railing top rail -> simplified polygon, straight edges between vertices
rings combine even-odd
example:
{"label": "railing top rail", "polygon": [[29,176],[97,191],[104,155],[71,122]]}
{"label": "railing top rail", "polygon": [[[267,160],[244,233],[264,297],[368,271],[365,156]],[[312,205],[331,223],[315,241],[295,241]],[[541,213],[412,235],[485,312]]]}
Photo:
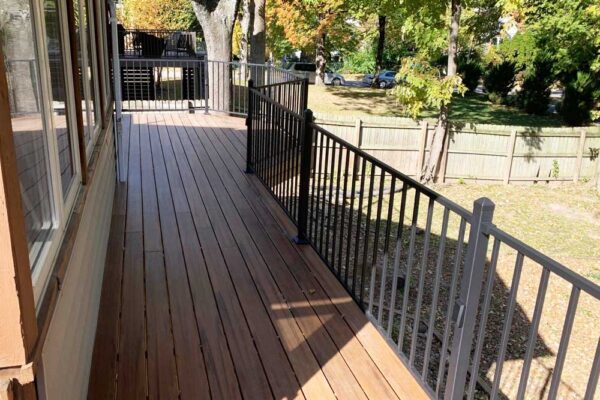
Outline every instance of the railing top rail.
{"label": "railing top rail", "polygon": [[[295,79],[287,81],[257,86],[254,86],[254,89],[265,89],[273,87],[276,87],[288,84],[293,84],[302,83],[306,80],[304,78],[300,78],[292,74],[292,76],[297,79]],[[287,72],[288,71],[282,70],[283,71]]]}
{"label": "railing top rail", "polygon": [[565,266],[505,232],[494,225],[490,225],[488,229],[488,234],[504,243],[533,261],[564,279],[568,282],[599,300],[600,300],[600,286]]}

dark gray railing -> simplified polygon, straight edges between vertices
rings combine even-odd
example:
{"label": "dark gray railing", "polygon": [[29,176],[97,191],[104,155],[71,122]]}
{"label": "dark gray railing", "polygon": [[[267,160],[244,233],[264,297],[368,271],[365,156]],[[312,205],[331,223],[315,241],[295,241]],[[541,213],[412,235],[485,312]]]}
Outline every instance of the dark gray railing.
{"label": "dark gray railing", "polygon": [[201,53],[204,53],[202,32],[167,30],[139,30],[139,29],[127,30],[123,29],[118,31],[118,38],[119,54],[121,57],[148,58],[192,58]]}
{"label": "dark gray railing", "polygon": [[[449,399],[547,396],[551,398],[594,398],[600,371],[600,339],[598,330],[580,346],[574,368],[582,371],[564,378],[564,366],[576,316],[585,319],[586,313],[577,313],[580,294],[586,294],[587,312],[600,306],[600,287],[594,283],[493,226],[494,203],[485,197],[476,201],[471,212],[315,124],[311,112],[285,107],[288,96],[276,97],[274,93],[294,93],[289,82],[271,88],[249,86],[247,170],[256,174],[298,227],[296,242],[310,244],[407,365],[432,397]],[[550,278],[559,282],[552,294],[567,298],[568,307],[543,310]],[[531,306],[531,319],[516,298],[525,281],[537,294],[521,300]],[[539,335],[543,315],[546,328],[562,324],[554,338]],[[548,369],[539,363],[532,367],[534,357],[553,359],[553,367]],[[506,360],[518,360],[508,373]],[[552,349],[551,340],[557,341],[557,354]],[[589,360],[579,359],[582,352]]]}
{"label": "dark gray railing", "polygon": [[[247,84],[250,79],[270,87],[282,82],[297,81],[297,77],[287,71],[268,64],[246,64],[231,62],[208,61],[201,59],[179,58],[120,58],[122,106],[123,111],[149,111],[194,110],[225,112],[236,115],[247,116],[248,92]],[[273,96],[278,95],[273,88]]]}

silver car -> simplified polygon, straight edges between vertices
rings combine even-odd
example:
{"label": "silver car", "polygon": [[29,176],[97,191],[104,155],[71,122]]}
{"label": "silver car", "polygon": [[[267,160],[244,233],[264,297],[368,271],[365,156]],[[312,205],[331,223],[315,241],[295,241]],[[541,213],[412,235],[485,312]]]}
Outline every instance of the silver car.
{"label": "silver car", "polygon": [[[315,63],[299,62],[290,62],[285,68],[297,76],[308,79],[310,83],[314,84],[316,80],[317,71],[317,67]],[[335,86],[342,86],[346,84],[345,79],[339,74],[328,68],[327,67],[325,75],[325,84]]]}

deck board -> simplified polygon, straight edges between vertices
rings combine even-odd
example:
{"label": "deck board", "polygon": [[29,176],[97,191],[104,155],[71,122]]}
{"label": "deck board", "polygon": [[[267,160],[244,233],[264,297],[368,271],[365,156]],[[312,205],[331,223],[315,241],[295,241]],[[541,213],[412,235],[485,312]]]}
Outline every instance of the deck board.
{"label": "deck board", "polygon": [[122,398],[267,399],[379,399],[414,398],[416,382],[402,369],[403,365],[311,248],[295,246],[289,239],[294,227],[255,177],[243,173],[245,149],[243,120],[224,116],[180,113],[139,113],[127,116],[126,132],[123,136],[128,180],[117,191],[101,304],[88,397],[92,399]]}

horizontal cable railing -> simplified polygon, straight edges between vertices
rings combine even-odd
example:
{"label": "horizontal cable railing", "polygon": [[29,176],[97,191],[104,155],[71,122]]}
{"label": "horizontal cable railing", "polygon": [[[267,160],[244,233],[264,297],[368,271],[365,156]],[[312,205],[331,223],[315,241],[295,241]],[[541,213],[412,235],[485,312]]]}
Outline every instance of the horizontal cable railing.
{"label": "horizontal cable railing", "polygon": [[[600,318],[600,286],[500,230],[492,224],[494,205],[489,199],[477,199],[471,212],[315,124],[311,112],[288,107],[292,82],[272,87],[249,87],[247,170],[256,174],[299,228],[295,242],[310,244],[407,365],[432,397],[449,399],[474,398],[594,398],[600,370],[600,332],[573,328],[579,322],[585,324],[591,314]],[[576,332],[581,338],[573,340]]]}

